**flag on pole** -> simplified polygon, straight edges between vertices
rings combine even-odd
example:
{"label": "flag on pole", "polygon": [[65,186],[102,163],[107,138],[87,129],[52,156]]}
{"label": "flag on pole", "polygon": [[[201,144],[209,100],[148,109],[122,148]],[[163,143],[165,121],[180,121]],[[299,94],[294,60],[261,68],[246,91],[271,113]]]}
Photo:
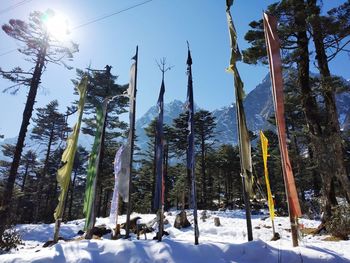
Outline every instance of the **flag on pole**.
{"label": "flag on pole", "polygon": [[[136,54],[132,59],[136,60],[132,65],[130,71],[130,78],[128,92],[130,104],[129,117],[129,123],[130,127],[129,131],[128,140],[125,153],[122,157],[125,157],[126,162],[122,161],[122,165],[123,165],[126,172],[121,175],[127,174],[128,178],[125,178],[125,183],[128,182],[126,187],[122,190],[125,191],[123,199],[124,199],[124,202],[127,202],[127,209],[126,228],[126,232],[125,237],[128,238],[129,236],[130,222],[131,206],[130,193],[131,189],[132,175],[131,177],[133,158],[134,140],[135,126],[136,104],[136,96],[137,88],[136,90],[137,76],[138,54],[138,45],[136,48]],[[119,193],[123,196],[122,192]],[[123,166],[122,169],[123,172]]]}
{"label": "flag on pole", "polygon": [[103,130],[107,108],[108,102],[109,99],[105,99],[101,105],[96,105],[96,129],[94,141],[92,149],[90,155],[88,163],[87,176],[85,193],[84,200],[84,205],[83,212],[86,218],[85,223],[84,229],[87,231],[92,229],[94,225],[95,221],[95,217],[94,208],[96,187],[99,162],[100,155]]}
{"label": "flag on pole", "polygon": [[131,172],[130,169],[130,145],[128,142],[123,148],[122,155],[121,153],[120,160],[120,166],[121,164],[120,170],[118,174],[118,192],[122,198],[123,202],[127,203],[129,200],[129,181]]}
{"label": "flag on pole", "polygon": [[115,224],[117,223],[118,209],[118,204],[119,190],[118,192],[119,186],[118,182],[119,176],[119,174],[121,170],[121,156],[123,152],[124,148],[123,144],[118,150],[116,153],[114,161],[114,169],[115,181],[113,195],[111,201],[111,205],[109,219],[111,224]]}
{"label": "flag on pole", "polygon": [[122,198],[123,202],[128,202],[129,184],[129,177],[130,173],[129,164],[129,145],[122,145],[116,153],[114,161],[114,166],[115,182],[112,200],[111,199],[110,219],[110,223],[115,224],[117,219],[118,213],[118,200],[119,194]]}
{"label": "flag on pole", "polygon": [[277,124],[279,142],[281,157],[282,167],[289,209],[291,218],[296,218],[301,216],[301,212],[292,169],[288,154],[286,138],[286,128],[284,116],[284,96],[283,89],[282,68],[282,64],[280,55],[279,40],[277,33],[277,20],[273,17],[264,13],[263,17],[265,36],[266,45],[270,68],[270,72],[272,87],[272,91],[274,103],[276,120]]}
{"label": "flag on pole", "polygon": [[270,216],[271,220],[274,220],[275,213],[274,212],[274,204],[271,191],[269,179],[268,174],[267,162],[268,152],[268,140],[265,136],[261,130],[260,133],[260,137],[262,149],[263,161],[264,167],[264,171],[266,186],[267,190],[268,204]]}
{"label": "flag on pole", "polygon": [[78,141],[81,123],[85,101],[86,96],[87,84],[87,77],[83,77],[79,84],[77,88],[79,94],[78,111],[78,118],[77,122],[74,127],[72,132],[68,138],[66,148],[62,155],[61,161],[64,165],[58,169],[57,176],[57,180],[59,185],[61,189],[61,192],[58,199],[59,201],[58,205],[55,210],[54,215],[55,220],[62,219],[63,214],[64,210],[65,200],[67,195],[70,182],[71,178],[72,169],[73,169],[75,155],[77,148]]}
{"label": "flag on pole", "polygon": [[164,82],[164,77],[162,80],[161,87],[158,100],[157,102],[158,112],[158,117],[156,123],[156,179],[154,203],[154,209],[158,209],[162,208],[163,202],[162,198],[163,199],[162,195],[163,191],[163,139],[163,112],[165,87]]}
{"label": "flag on pole", "polygon": [[136,55],[132,59],[136,60],[131,66],[130,71],[130,75],[129,86],[127,91],[129,99],[130,104],[129,105],[129,124],[130,126],[128,135],[128,139],[121,156],[121,169],[118,180],[119,182],[119,192],[124,202],[129,203],[129,182],[131,179],[132,154],[131,154],[134,138],[133,139],[134,129],[135,108],[136,94],[136,78],[137,56],[137,52]]}
{"label": "flag on pole", "polygon": [[87,86],[87,77],[83,77],[79,84],[77,88],[79,94],[78,111],[78,118],[77,122],[74,126],[72,134],[68,137],[67,142],[66,148],[62,155],[61,162],[62,160],[63,166],[57,171],[57,180],[60,187],[61,191],[59,198],[58,197],[59,202],[55,210],[54,215],[55,220],[54,237],[54,242],[57,242],[59,237],[59,232],[62,219],[64,212],[66,200],[67,195],[71,178],[71,173],[73,168],[75,155],[76,153],[78,140],[85,101]]}
{"label": "flag on pole", "polygon": [[188,143],[187,154],[187,168],[190,172],[191,184],[191,208],[193,209],[195,238],[195,244],[198,244],[199,233],[197,215],[196,189],[195,176],[195,164],[194,141],[194,107],[193,90],[192,71],[191,67],[192,61],[190,50],[188,45],[187,69],[188,79],[187,92],[187,96],[186,107],[188,111],[188,135],[187,139]]}
{"label": "flag on pole", "polygon": [[233,74],[234,78],[234,82],[236,99],[236,112],[238,131],[238,136],[240,156],[241,171],[243,190],[243,195],[245,206],[246,213],[247,233],[248,241],[252,241],[253,239],[251,219],[250,208],[250,197],[252,194],[253,179],[252,174],[251,147],[248,129],[247,128],[245,114],[243,104],[244,93],[243,84],[236,66],[237,61],[241,60],[241,55],[238,47],[236,30],[235,29],[230,11],[230,7],[233,5],[233,0],[226,0],[226,13],[229,30],[231,50],[230,64],[227,71]]}
{"label": "flag on pole", "polygon": [[[134,106],[135,102],[136,90],[135,86],[136,70],[136,62],[137,64],[136,60],[131,66],[130,71],[130,77],[128,90],[127,90],[130,102],[129,109],[130,107],[129,116],[129,122],[130,126],[134,125],[133,124]],[[130,143],[133,138],[130,138],[131,134],[132,127],[131,127],[130,127],[128,140],[129,142]]]}
{"label": "flag on pole", "polygon": [[246,191],[250,196],[252,193],[252,188],[253,182],[252,173],[251,146],[248,129],[247,128],[245,115],[243,103],[244,95],[243,83],[240,77],[236,64],[237,61],[241,60],[241,55],[238,47],[236,30],[235,29],[230,11],[230,8],[234,0],[227,0],[227,7],[226,12],[229,29],[231,48],[231,53],[230,64],[227,71],[233,74],[234,78],[234,82],[236,98],[236,110],[238,126],[238,132],[240,151],[241,164],[243,173],[242,175],[245,181],[245,187]]}

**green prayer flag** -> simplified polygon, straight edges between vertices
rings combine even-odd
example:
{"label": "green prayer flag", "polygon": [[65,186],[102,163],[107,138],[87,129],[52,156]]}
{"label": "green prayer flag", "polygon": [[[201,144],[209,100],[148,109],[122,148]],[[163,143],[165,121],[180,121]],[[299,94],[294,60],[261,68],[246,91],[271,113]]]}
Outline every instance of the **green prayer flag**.
{"label": "green prayer flag", "polygon": [[94,209],[95,196],[97,177],[99,161],[101,146],[103,129],[104,125],[106,112],[108,103],[108,99],[105,99],[102,104],[96,106],[96,129],[94,141],[92,149],[90,155],[88,165],[86,185],[85,191],[83,212],[86,218],[84,229],[87,230],[92,228],[95,222],[94,223],[95,218]]}
{"label": "green prayer flag", "polygon": [[58,171],[57,176],[57,180],[60,187],[61,191],[60,195],[58,199],[59,201],[58,205],[55,210],[54,216],[55,220],[62,219],[64,208],[65,200],[67,195],[73,167],[75,155],[77,148],[78,139],[80,130],[81,123],[85,101],[87,86],[87,81],[88,83],[87,77],[83,77],[79,84],[77,88],[80,98],[79,97],[78,110],[78,119],[73,129],[73,131],[68,138],[66,148],[62,155],[61,162],[62,160],[63,165]]}
{"label": "green prayer flag", "polygon": [[242,175],[245,180],[245,184],[246,192],[251,195],[252,193],[252,171],[251,150],[251,146],[248,129],[247,128],[245,114],[244,110],[243,101],[245,95],[243,87],[243,83],[240,77],[236,64],[237,61],[241,60],[241,55],[238,47],[237,38],[237,34],[235,29],[230,11],[230,8],[233,3],[233,0],[227,0],[227,5],[226,12],[228,25],[229,29],[231,49],[230,65],[226,70],[234,75],[234,82],[236,98],[236,110],[238,126],[238,135],[240,150],[240,154],[242,170]]}

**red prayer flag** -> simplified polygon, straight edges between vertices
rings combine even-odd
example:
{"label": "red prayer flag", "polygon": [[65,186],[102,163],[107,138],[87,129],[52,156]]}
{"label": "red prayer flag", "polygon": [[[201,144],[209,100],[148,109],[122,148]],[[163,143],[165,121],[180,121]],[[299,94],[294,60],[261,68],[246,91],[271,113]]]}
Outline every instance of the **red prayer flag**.
{"label": "red prayer flag", "polygon": [[263,18],[267,53],[270,67],[270,74],[272,86],[272,90],[278,133],[280,150],[282,162],[283,174],[290,213],[290,217],[297,217],[301,216],[301,211],[300,207],[292,169],[289,158],[286,140],[286,128],[284,116],[284,95],[283,90],[282,67],[279,40],[277,33],[277,19],[264,13]]}

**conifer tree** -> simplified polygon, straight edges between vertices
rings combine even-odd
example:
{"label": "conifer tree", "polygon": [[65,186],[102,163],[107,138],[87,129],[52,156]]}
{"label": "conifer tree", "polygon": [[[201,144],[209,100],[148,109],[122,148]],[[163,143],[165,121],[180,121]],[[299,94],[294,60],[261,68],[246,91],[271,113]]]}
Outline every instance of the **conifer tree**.
{"label": "conifer tree", "polygon": [[[172,142],[174,155],[179,159],[185,163],[186,163],[187,159],[187,137],[189,132],[188,127],[188,112],[180,113],[179,117],[174,119],[172,124],[173,128],[173,136],[170,141]],[[190,196],[191,182],[190,174],[188,173],[183,173],[179,174],[178,179],[177,177],[178,182],[176,182],[177,189],[181,188],[182,194],[181,202],[182,206],[182,209],[185,209],[186,204],[189,204],[190,200]],[[193,120],[196,121],[196,118]],[[196,145],[196,140],[195,143]]]}
{"label": "conifer tree", "polygon": [[49,10],[45,13],[36,11],[30,14],[28,23],[17,19],[11,19],[8,24],[3,25],[2,28],[6,34],[18,41],[22,46],[18,51],[25,56],[28,61],[33,61],[34,66],[27,72],[21,68],[17,67],[10,71],[6,71],[0,68],[0,75],[15,84],[6,90],[12,90],[12,93],[16,93],[21,86],[28,86],[29,90],[23,116],[22,122],[17,140],[16,147],[8,178],[2,200],[0,214],[0,236],[1,238],[8,222],[8,216],[11,211],[11,205],[12,195],[23,148],[28,125],[29,125],[35,102],[37,92],[45,66],[50,63],[62,64],[66,66],[65,61],[73,59],[73,53],[78,51],[78,45],[72,42],[70,46],[64,45],[52,36],[46,27],[44,19],[55,14]]}
{"label": "conifer tree", "polygon": [[[233,201],[239,199],[243,200],[241,195],[242,191],[242,188],[240,172],[240,163],[239,150],[237,146],[228,145],[224,144],[225,145],[221,145],[217,151],[217,162],[219,177],[219,181],[217,185],[218,199],[223,202],[225,207],[229,207],[233,208]],[[219,199],[222,195],[222,200]]]}
{"label": "conifer tree", "polygon": [[[43,202],[39,200],[43,200],[50,201],[47,199],[43,199],[43,187],[45,187],[47,191],[47,195],[49,195],[52,188],[52,184],[55,184],[56,180],[55,174],[49,173],[50,162],[50,158],[52,157],[55,150],[55,146],[59,141],[63,140],[65,134],[69,129],[66,123],[65,116],[58,112],[58,102],[55,100],[49,103],[46,107],[40,108],[37,109],[37,116],[33,119],[34,123],[34,126],[32,131],[31,138],[39,144],[44,146],[44,155],[43,166],[40,173],[38,180],[36,198],[37,196],[37,206],[35,210],[35,216],[34,220],[37,222],[40,218],[40,206]],[[60,164],[60,160],[54,164],[56,168]]]}
{"label": "conifer tree", "polygon": [[15,150],[15,145],[9,144],[3,144],[5,145],[1,145],[1,150],[3,154],[3,156],[7,157],[8,160],[4,160],[0,160],[0,168],[1,174],[5,175],[5,174],[9,172],[11,166],[11,162],[9,160],[11,160],[13,157]]}
{"label": "conifer tree", "polygon": [[[347,173],[344,160],[343,145],[341,137],[335,98],[335,84],[333,86],[331,74],[328,63],[328,57],[326,51],[326,47],[324,43],[327,41],[326,37],[328,36],[327,28],[329,27],[329,23],[323,23],[325,22],[329,22],[329,19],[325,19],[320,16],[320,10],[316,0],[307,0],[309,13],[309,21],[312,29],[313,41],[315,46],[316,58],[320,75],[321,92],[324,99],[325,109],[325,119],[327,124],[323,131],[324,143],[327,144],[330,149],[333,149],[333,154],[328,157],[329,166],[333,168],[334,175],[342,185],[348,200],[350,199],[350,180]],[[328,176],[324,182],[327,185],[331,183],[332,177]],[[348,23],[348,27],[344,34],[349,38],[350,36],[350,28]],[[341,27],[336,27],[336,30],[341,31]],[[348,15],[350,15],[350,10],[347,10]]]}
{"label": "conifer tree", "polygon": [[33,177],[33,173],[37,170],[37,167],[39,163],[37,154],[33,151],[32,150],[28,150],[23,156],[21,162],[22,167],[23,165],[23,171],[21,187],[21,191],[23,192],[25,188],[28,177]]}
{"label": "conifer tree", "polygon": [[209,149],[213,144],[213,139],[215,135],[214,132],[216,125],[214,116],[212,116],[211,112],[205,110],[201,110],[196,112],[194,117],[195,119],[195,137],[197,141],[195,144],[199,146],[201,172],[200,181],[201,194],[200,203],[205,207],[207,202],[205,197],[207,193],[207,183],[208,179],[206,173],[206,156]]}
{"label": "conifer tree", "polygon": [[[323,209],[324,215],[323,220],[327,221],[332,212],[331,207],[336,204],[334,196],[333,177],[334,169],[341,170],[343,165],[336,162],[342,149],[340,144],[336,142],[325,143],[328,139],[327,131],[337,131],[336,126],[332,125],[337,121],[337,116],[334,105],[332,101],[332,94],[320,93],[325,99],[325,104],[331,111],[325,114],[322,111],[322,105],[316,100],[317,94],[310,81],[310,60],[309,39],[308,30],[310,26],[313,30],[312,39],[317,42],[318,48],[316,48],[317,54],[321,60],[325,61],[324,54],[325,49],[322,46],[322,42],[330,47],[338,42],[331,38],[331,34],[339,35],[335,32],[341,33],[343,39],[346,35],[346,26],[342,28],[332,32],[323,29],[318,26],[319,20],[317,3],[312,0],[308,2],[314,6],[311,10],[312,17],[308,10],[306,1],[302,0],[284,0],[279,3],[273,4],[268,8],[268,12],[278,18],[279,22],[279,36],[281,40],[281,46],[285,64],[291,66],[295,63],[297,67],[297,77],[300,94],[302,108],[310,137],[310,147],[317,169],[323,181]],[[253,29],[246,34],[246,39],[253,45],[244,52],[245,61],[251,63],[256,63],[259,61],[266,64],[266,51],[261,21],[258,22],[254,21],[250,25]],[[344,22],[346,16],[341,16],[347,13],[345,4],[341,9],[345,12],[337,17]],[[332,29],[337,22],[327,23],[327,28]],[[320,67],[326,66],[321,61]],[[328,43],[324,40],[332,39]],[[337,50],[334,54],[338,54]],[[332,121],[328,121],[331,117]]]}
{"label": "conifer tree", "polygon": [[118,77],[111,73],[112,66],[106,65],[105,70],[88,70],[87,72],[77,69],[78,80],[73,80],[73,83],[76,85],[83,75],[87,75],[89,79],[85,104],[84,108],[85,118],[83,118],[83,123],[85,124],[82,128],[82,132],[89,135],[94,136],[96,128],[95,116],[96,114],[96,105],[102,104],[105,99],[114,97],[115,98],[108,103],[102,135],[101,152],[99,162],[98,177],[96,191],[96,199],[97,216],[101,216],[101,212],[106,212],[106,209],[101,209],[105,199],[105,203],[109,202],[103,197],[109,197],[109,193],[111,190],[111,181],[114,180],[113,169],[113,162],[115,154],[120,145],[121,140],[125,134],[128,125],[123,121],[121,121],[119,115],[126,112],[125,108],[128,104],[128,100],[126,96],[121,96],[126,92],[128,85],[121,85],[116,83]]}

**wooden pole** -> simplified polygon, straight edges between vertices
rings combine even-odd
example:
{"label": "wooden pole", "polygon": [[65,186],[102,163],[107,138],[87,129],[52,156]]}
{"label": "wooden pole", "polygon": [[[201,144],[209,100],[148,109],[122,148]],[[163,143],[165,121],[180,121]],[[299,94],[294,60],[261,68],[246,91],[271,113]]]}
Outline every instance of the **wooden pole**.
{"label": "wooden pole", "polygon": [[193,210],[194,225],[194,229],[195,245],[199,245],[199,232],[198,225],[196,193],[195,172],[195,168],[194,145],[194,110],[193,91],[192,70],[191,65],[192,67],[192,60],[188,40],[187,42],[188,51],[187,66],[188,81],[187,90],[187,100],[189,116],[188,115],[189,129],[188,139],[187,162],[187,170],[190,177],[191,186],[190,189],[190,200]]}
{"label": "wooden pole", "polygon": [[236,111],[237,127],[238,135],[239,147],[240,159],[241,171],[243,196],[245,208],[246,220],[247,231],[248,241],[252,241],[253,239],[252,227],[251,216],[250,202],[249,193],[247,193],[246,188],[246,183],[245,179],[247,175],[247,171],[243,168],[243,164],[242,143],[240,132],[241,127],[240,126],[241,123],[238,110],[237,101],[237,88],[236,90]]}
{"label": "wooden pole", "polygon": [[134,85],[133,89],[134,89],[133,95],[135,95],[131,98],[132,102],[132,113],[130,127],[131,138],[129,138],[130,140],[130,162],[129,187],[128,199],[127,208],[126,232],[125,237],[125,238],[129,238],[130,229],[130,225],[131,203],[131,196],[132,178],[133,156],[134,143],[135,125],[136,107],[137,77],[138,55],[138,46],[136,46],[136,54],[133,59],[135,59],[135,68]]}

